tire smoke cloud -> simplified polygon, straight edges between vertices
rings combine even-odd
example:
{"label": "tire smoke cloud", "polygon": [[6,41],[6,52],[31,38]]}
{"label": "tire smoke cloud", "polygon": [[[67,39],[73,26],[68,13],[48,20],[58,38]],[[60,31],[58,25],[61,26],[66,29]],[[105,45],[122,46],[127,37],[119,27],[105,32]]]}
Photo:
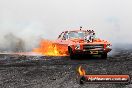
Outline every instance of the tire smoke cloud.
{"label": "tire smoke cloud", "polygon": [[101,38],[102,39],[109,40],[116,48],[115,44],[132,44],[132,29],[132,24],[131,26],[132,20],[132,9],[131,11],[132,6],[131,5],[132,1],[130,0],[100,0],[102,1],[96,0],[59,0],[55,1],[51,0],[2,0],[4,1],[0,1],[0,13],[1,11],[0,18],[0,49],[2,50],[17,51],[28,51],[35,47],[37,47],[41,39],[48,39],[52,40],[57,38],[59,33],[65,30],[70,30],[78,28],[81,26],[87,29],[91,29],[95,30],[97,37]]}

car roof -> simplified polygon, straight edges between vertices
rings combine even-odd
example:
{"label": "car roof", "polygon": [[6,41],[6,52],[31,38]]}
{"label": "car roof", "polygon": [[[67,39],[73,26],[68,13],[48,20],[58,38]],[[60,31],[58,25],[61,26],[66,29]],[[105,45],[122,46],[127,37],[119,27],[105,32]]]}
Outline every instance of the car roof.
{"label": "car roof", "polygon": [[86,32],[88,30],[83,29],[79,30],[81,29],[74,29],[76,30],[72,30],[64,31],[65,32]]}

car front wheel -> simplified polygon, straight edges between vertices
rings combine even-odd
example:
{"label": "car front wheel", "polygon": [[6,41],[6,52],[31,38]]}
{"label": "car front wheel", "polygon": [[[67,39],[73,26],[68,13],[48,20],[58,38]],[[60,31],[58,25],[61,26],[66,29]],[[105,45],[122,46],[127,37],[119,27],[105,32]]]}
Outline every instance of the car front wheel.
{"label": "car front wheel", "polygon": [[75,55],[74,55],[71,47],[68,47],[69,55],[70,55],[70,59],[75,59]]}

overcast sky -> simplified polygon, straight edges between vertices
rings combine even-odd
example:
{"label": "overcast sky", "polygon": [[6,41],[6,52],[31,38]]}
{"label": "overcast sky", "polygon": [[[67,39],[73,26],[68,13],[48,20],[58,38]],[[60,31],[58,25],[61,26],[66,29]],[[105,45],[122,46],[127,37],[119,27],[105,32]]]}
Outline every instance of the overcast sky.
{"label": "overcast sky", "polygon": [[2,33],[1,37],[2,36],[10,31],[20,37],[25,38],[27,39],[32,37],[32,39],[37,36],[40,36],[47,39],[56,39],[59,33],[64,30],[70,30],[75,29],[80,27],[78,26],[83,26],[83,28],[91,29],[95,30],[98,37],[109,40],[112,42],[121,42],[132,43],[132,38],[131,40],[132,34],[132,0],[0,0],[0,33]]}

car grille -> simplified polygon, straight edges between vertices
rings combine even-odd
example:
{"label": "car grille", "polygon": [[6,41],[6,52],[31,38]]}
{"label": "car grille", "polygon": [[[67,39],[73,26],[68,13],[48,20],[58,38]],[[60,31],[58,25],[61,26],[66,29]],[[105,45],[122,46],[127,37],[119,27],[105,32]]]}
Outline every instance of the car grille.
{"label": "car grille", "polygon": [[83,45],[83,49],[87,50],[90,49],[94,49],[98,48],[99,49],[103,49],[104,47],[104,45],[102,44],[93,44],[95,45],[91,44],[85,44],[87,45]]}

